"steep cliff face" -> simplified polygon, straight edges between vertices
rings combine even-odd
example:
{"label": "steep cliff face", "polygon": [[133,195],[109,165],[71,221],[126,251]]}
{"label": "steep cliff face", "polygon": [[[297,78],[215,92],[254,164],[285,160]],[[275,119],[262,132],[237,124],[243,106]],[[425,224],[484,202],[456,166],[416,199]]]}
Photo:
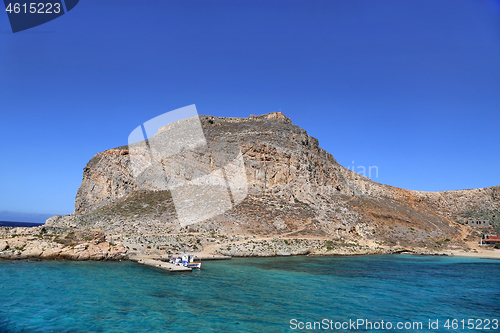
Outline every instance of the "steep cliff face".
{"label": "steep cliff face", "polygon": [[[211,151],[220,151],[229,146],[238,147],[243,157],[249,193],[243,201],[225,213],[185,228],[179,226],[174,205],[168,191],[133,177],[129,147],[125,146],[101,152],[92,158],[84,169],[83,180],[75,201],[75,214],[69,219],[78,226],[99,228],[129,244],[151,244],[155,247],[173,245],[172,235],[184,232],[211,233],[274,238],[283,237],[309,238],[335,241],[356,240],[380,244],[434,247],[446,239],[460,245],[463,240],[462,227],[457,222],[465,211],[494,211],[500,208],[500,187],[481,189],[443,192],[425,192],[404,190],[376,183],[339,165],[332,155],[320,148],[318,140],[310,136],[280,112],[246,118],[220,118],[209,116],[200,116],[207,143]],[[206,157],[203,168],[209,171],[214,169],[214,160],[200,153],[192,156],[198,163]],[[145,241],[147,234],[154,238]],[[198,246],[205,246],[201,240]]]}
{"label": "steep cliff face", "polygon": [[[226,146],[233,144],[239,147],[243,154],[247,171],[247,176],[251,194],[272,193],[280,192],[289,200],[294,197],[305,200],[313,195],[307,190],[326,185],[338,187],[335,191],[344,193],[346,189],[346,181],[341,169],[333,156],[319,147],[318,140],[307,135],[306,131],[296,126],[281,113],[273,113],[263,116],[252,116],[246,119],[238,118],[219,118],[208,116],[200,116],[205,136],[210,147],[217,147],[217,143],[222,143]],[[124,146],[99,153],[93,157],[84,169],[83,181],[75,199],[75,214],[84,214],[137,190],[157,190],[144,184],[137,184],[130,170],[129,148]]]}
{"label": "steep cliff face", "polygon": [[75,214],[80,214],[88,212],[109,202],[113,201],[114,198],[119,198],[132,192],[136,187],[132,176],[129,171],[129,161],[128,150],[124,149],[112,149],[100,153],[93,157],[88,163],[84,169],[83,174],[83,181],[77,193],[75,203]]}

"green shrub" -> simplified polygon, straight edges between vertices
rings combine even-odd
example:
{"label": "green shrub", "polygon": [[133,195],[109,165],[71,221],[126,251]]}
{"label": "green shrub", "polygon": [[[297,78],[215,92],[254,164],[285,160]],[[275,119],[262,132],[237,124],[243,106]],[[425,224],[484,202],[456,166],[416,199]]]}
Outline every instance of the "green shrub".
{"label": "green shrub", "polygon": [[500,243],[496,243],[494,247],[496,249],[500,249]]}

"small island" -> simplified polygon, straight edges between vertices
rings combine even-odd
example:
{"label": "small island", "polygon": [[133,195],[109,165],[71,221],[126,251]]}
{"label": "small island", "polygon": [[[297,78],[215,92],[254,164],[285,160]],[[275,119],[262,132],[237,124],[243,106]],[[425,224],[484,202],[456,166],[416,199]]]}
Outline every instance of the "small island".
{"label": "small island", "polygon": [[[210,148],[222,151],[229,143],[241,151],[247,183],[244,198],[225,212],[202,221],[183,226],[179,222],[171,192],[158,187],[152,182],[140,182],[131,172],[130,148],[123,146],[98,153],[85,165],[82,182],[76,197],[74,214],[50,217],[43,226],[28,228],[0,227],[0,259],[120,260],[140,256],[154,256],[177,252],[189,252],[201,257],[258,257],[304,255],[352,255],[400,253],[458,255],[499,258],[500,250],[495,249],[495,244],[480,245],[483,235],[497,235],[500,229],[500,186],[459,191],[429,192],[406,190],[377,183],[338,164],[334,157],[320,147],[318,141],[280,112],[244,118],[199,117]],[[214,166],[207,163],[206,170],[216,170]],[[168,134],[169,127],[160,131]],[[480,225],[469,221],[483,221]]]}

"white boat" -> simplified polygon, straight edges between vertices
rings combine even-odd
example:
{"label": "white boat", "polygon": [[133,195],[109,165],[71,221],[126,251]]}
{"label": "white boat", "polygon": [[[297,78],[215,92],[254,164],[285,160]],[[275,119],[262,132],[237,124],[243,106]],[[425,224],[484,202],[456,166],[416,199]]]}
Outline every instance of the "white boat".
{"label": "white boat", "polygon": [[195,269],[201,269],[201,261],[194,261],[195,258],[194,255],[186,254],[182,254],[182,256],[178,256],[174,255],[170,258],[170,262],[179,265]]}

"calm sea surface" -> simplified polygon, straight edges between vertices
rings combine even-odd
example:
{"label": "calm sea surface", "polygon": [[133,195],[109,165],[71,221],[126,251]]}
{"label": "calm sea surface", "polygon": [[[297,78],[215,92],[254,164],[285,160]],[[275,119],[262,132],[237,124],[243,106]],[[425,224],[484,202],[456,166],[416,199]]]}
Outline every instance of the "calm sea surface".
{"label": "calm sea surface", "polygon": [[25,222],[16,222],[4,221],[0,221],[0,227],[34,227],[43,225],[44,223]]}
{"label": "calm sea surface", "polygon": [[[128,262],[0,261],[0,332],[298,332],[299,323],[327,320],[332,323],[361,319],[377,322],[423,322],[423,329],[418,332],[471,332],[475,330],[447,329],[443,327],[447,319],[500,319],[500,261],[491,260],[439,257],[403,256],[362,256],[356,257],[305,257],[238,259],[223,261],[204,261],[202,271],[190,273],[170,273]],[[438,330],[428,330],[428,321],[440,321]],[[363,326],[355,330],[351,328],[342,331],[385,331],[380,329],[367,329]],[[500,332],[491,325],[489,330],[476,330],[485,332]],[[291,329],[291,319],[296,319],[297,329]],[[408,332],[418,330],[398,330],[394,327],[392,331]]]}

